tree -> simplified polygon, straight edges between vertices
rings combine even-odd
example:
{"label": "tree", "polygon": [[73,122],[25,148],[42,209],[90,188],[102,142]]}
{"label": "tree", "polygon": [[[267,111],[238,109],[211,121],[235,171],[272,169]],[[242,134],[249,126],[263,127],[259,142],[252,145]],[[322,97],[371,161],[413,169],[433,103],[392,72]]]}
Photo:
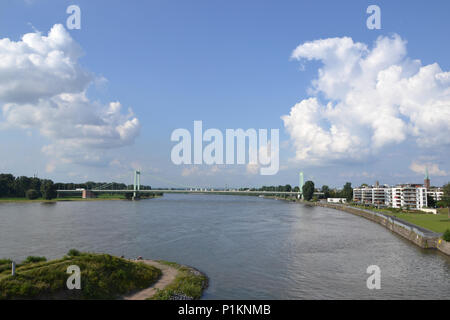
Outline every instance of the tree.
{"label": "tree", "polygon": [[431,195],[427,194],[427,206],[431,208],[435,208],[436,206],[436,202],[435,200]]}
{"label": "tree", "polygon": [[342,189],[342,194],[345,199],[346,197],[347,202],[348,202],[352,201],[353,197],[353,190],[350,182],[347,182],[344,186],[343,191]]}
{"label": "tree", "polygon": [[326,185],[322,186],[322,190],[321,188],[322,193],[324,193],[324,197],[325,199],[330,198],[330,188]]}
{"label": "tree", "polygon": [[42,180],[41,185],[41,193],[43,198],[47,200],[50,200],[56,197],[56,189],[54,184],[52,180]]}
{"label": "tree", "polygon": [[0,197],[6,197],[11,196],[13,195],[13,191],[14,177],[12,174],[0,174]]}
{"label": "tree", "polygon": [[14,182],[14,196],[19,197],[25,197],[25,194],[27,190],[31,189],[31,178],[23,176],[19,177],[17,177]]}
{"label": "tree", "polygon": [[35,177],[31,178],[30,179],[30,183],[29,185],[30,189],[37,190],[35,191],[40,190],[41,182],[42,181],[38,178]]}
{"label": "tree", "polygon": [[315,186],[314,188],[314,183],[311,181],[306,181],[302,188],[303,196],[305,200],[310,201],[312,198],[314,194]]}
{"label": "tree", "polygon": [[447,206],[448,210],[448,216],[450,220],[450,182],[443,186],[443,199],[442,199],[445,205]]}
{"label": "tree", "polygon": [[292,189],[291,185],[287,184],[284,188],[286,192],[291,192],[292,190]]}
{"label": "tree", "polygon": [[26,196],[29,200],[33,200],[38,198],[39,197],[39,193],[34,189],[31,189],[26,192]]}

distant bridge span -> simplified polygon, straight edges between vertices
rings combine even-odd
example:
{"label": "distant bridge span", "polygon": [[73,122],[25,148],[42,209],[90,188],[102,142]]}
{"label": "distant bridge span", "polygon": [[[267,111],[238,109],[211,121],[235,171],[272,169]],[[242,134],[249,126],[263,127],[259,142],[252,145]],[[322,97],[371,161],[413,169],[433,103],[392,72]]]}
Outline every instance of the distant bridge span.
{"label": "distant bridge span", "polygon": [[[133,193],[133,199],[139,198],[139,194],[153,194],[162,193],[185,194],[215,194],[238,195],[288,195],[301,196],[303,192],[287,191],[252,191],[230,190],[217,190],[211,189],[209,190],[200,188],[200,191],[198,188],[174,189],[163,189],[141,190],[140,187],[140,171],[136,170],[134,173],[134,180],[133,189],[108,190],[101,187],[103,189],[86,189],[64,190],[57,190],[57,195],[68,194],[81,193],[83,198],[90,197],[96,194],[103,193]],[[303,182],[303,172],[300,172],[300,190],[302,190]],[[314,195],[323,195],[323,193],[315,192]],[[112,185],[110,184],[112,183],[104,185],[107,186]]]}
{"label": "distant bridge span", "polygon": [[[94,193],[132,193],[137,192],[140,194],[152,194],[161,193],[196,194],[207,194],[205,193],[214,194],[231,194],[264,195],[298,195],[301,193],[290,191],[292,192],[280,191],[242,191],[220,190],[180,190],[164,189],[142,190],[136,191],[132,189],[130,190],[107,190],[101,189],[97,190],[94,189],[90,190],[85,190]],[[84,190],[57,190],[57,194],[72,193],[78,193],[82,194]]]}

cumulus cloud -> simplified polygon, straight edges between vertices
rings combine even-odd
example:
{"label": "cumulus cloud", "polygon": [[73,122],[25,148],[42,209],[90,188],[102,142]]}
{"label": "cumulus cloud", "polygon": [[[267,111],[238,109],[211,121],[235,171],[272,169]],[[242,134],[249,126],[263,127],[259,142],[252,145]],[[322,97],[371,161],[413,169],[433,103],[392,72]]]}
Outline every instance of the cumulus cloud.
{"label": "cumulus cloud", "polygon": [[409,168],[415,173],[424,175],[427,169],[430,175],[439,176],[447,176],[448,174],[445,170],[441,170],[438,165],[438,164],[427,162],[429,163],[422,163],[415,161],[413,161],[410,166]]}
{"label": "cumulus cloud", "polygon": [[291,109],[290,114],[282,117],[285,127],[291,138],[296,151],[295,159],[312,164],[320,164],[334,160],[344,159],[361,160],[378,152],[388,145],[396,145],[412,141],[419,147],[425,147],[450,144],[450,72],[443,72],[437,63],[423,66],[419,60],[411,60],[407,55],[406,42],[397,35],[390,37],[379,37],[372,48],[362,43],[355,42],[349,37],[323,39],[305,43],[297,47],[292,54],[292,58],[301,61],[318,60],[323,64],[318,71],[318,77],[312,81],[309,91],[310,97],[299,102]]}
{"label": "cumulus cloud", "polygon": [[190,166],[183,169],[181,175],[184,177],[193,176],[191,175],[204,176],[213,176],[221,172],[224,166],[219,167],[218,165],[213,165],[215,166],[209,166],[205,167],[204,166],[202,170],[199,166]]}
{"label": "cumulus cloud", "polygon": [[246,173],[250,175],[255,175],[260,173],[261,168],[271,163],[271,153],[272,149],[271,144],[271,140],[268,140],[267,143],[259,146],[259,150],[254,150],[250,145],[250,148],[249,153],[254,152],[258,153],[257,154],[257,158],[260,160],[255,162],[252,158],[246,166]]}
{"label": "cumulus cloud", "polygon": [[18,127],[26,129],[36,129],[52,142],[41,149],[54,160],[46,166],[49,171],[55,170],[55,162],[95,165],[105,164],[104,158],[106,150],[131,144],[139,132],[140,124],[130,108],[125,114],[119,101],[105,105],[89,100],[86,95],[87,88],[100,79],[80,66],[79,59],[82,55],[82,50],[62,25],[54,25],[47,35],[43,35],[39,32],[25,34],[20,41],[13,41],[7,38],[0,39],[0,97],[3,119],[2,127]]}

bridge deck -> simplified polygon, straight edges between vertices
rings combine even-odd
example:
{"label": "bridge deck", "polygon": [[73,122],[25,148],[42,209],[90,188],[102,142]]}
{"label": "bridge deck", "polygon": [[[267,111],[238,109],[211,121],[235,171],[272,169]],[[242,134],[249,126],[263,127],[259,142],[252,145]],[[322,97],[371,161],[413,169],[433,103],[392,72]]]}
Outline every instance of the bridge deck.
{"label": "bridge deck", "polygon": [[[146,190],[98,190],[92,189],[94,190],[86,190],[94,193],[131,193],[135,192],[140,193],[180,193],[184,194],[188,193],[195,194],[203,194],[207,193],[216,194],[236,194],[269,195],[296,195],[300,194],[299,192],[271,191],[238,191],[216,190],[208,190],[204,191],[196,190],[176,190],[166,189],[158,190],[160,189]],[[82,193],[82,190],[57,190],[58,193]]]}

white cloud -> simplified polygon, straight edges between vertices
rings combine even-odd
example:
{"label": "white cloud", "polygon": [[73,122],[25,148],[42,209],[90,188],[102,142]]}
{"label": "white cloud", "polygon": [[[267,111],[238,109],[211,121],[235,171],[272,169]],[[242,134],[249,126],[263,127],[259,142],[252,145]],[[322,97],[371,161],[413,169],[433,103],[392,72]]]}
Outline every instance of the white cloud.
{"label": "white cloud", "polygon": [[414,172],[418,174],[425,175],[426,170],[428,169],[428,173],[431,175],[436,176],[447,176],[448,174],[445,170],[441,170],[438,165],[438,164],[428,162],[426,163],[422,163],[415,161],[413,161],[410,166],[409,168]]}
{"label": "white cloud", "polygon": [[250,147],[249,153],[257,151],[259,161],[255,162],[254,161],[250,161],[246,166],[246,173],[250,175],[255,175],[260,173],[260,169],[268,164],[270,164],[271,160],[271,150],[272,152],[271,144],[271,140],[268,140],[266,145],[261,145],[259,146],[259,150],[255,150]]}
{"label": "white cloud", "polygon": [[196,175],[194,176],[213,176],[217,174],[222,172],[225,167],[226,166],[221,166],[216,165],[212,166],[191,166],[184,168],[183,169],[181,174],[184,177]]}
{"label": "white cloud", "polygon": [[291,57],[302,62],[306,60],[319,60],[324,64],[318,71],[318,77],[313,81],[309,91],[311,96],[292,107],[290,114],[282,117],[286,129],[290,136],[296,151],[295,159],[312,164],[319,164],[333,160],[344,159],[361,160],[370,155],[376,154],[384,147],[413,140],[418,147],[450,144],[450,72],[443,72],[437,64],[422,66],[420,61],[407,58],[406,42],[397,35],[391,37],[379,37],[372,49],[361,43],[356,43],[350,38],[333,38],[304,43],[294,50]]}
{"label": "white cloud", "polygon": [[191,166],[193,167],[184,168],[182,171],[182,176],[184,177],[189,176],[195,174],[199,172],[199,168],[195,166]]}
{"label": "white cloud", "polygon": [[251,175],[255,175],[259,173],[260,166],[259,165],[259,164],[250,163],[246,165],[246,173],[250,174]]}
{"label": "white cloud", "polygon": [[112,102],[107,105],[91,101],[86,96],[86,90],[93,83],[106,81],[96,77],[81,67],[78,61],[82,54],[82,50],[62,25],[54,25],[46,37],[39,32],[25,34],[20,41],[12,41],[8,38],[0,39],[0,100],[2,104],[3,123],[1,127],[18,127],[26,129],[35,128],[44,136],[50,140],[50,144],[42,148],[43,152],[53,159],[47,166],[47,171],[53,171],[58,163],[75,163],[91,165],[103,165],[108,162],[105,158],[107,150],[131,144],[139,133],[140,125],[130,108],[125,115],[119,102]]}

